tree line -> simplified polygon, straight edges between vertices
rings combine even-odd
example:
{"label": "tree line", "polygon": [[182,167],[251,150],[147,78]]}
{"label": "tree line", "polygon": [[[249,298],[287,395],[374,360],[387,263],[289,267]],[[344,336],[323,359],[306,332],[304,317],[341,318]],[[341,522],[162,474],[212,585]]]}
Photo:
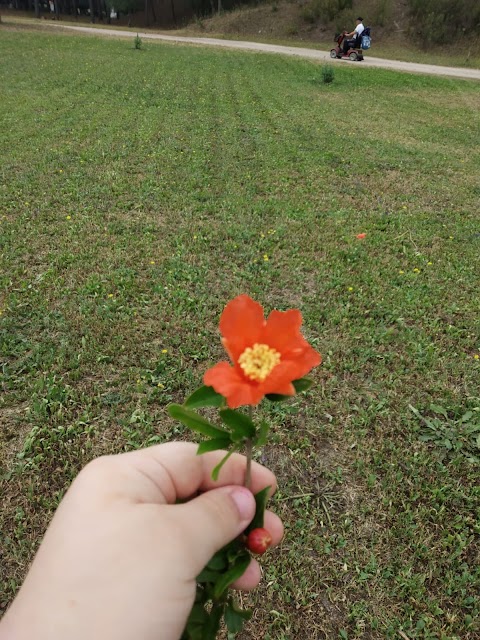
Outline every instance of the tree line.
{"label": "tree line", "polygon": [[[176,25],[178,21],[194,16],[207,16],[243,4],[258,4],[260,0],[10,0],[0,0],[0,4],[13,6],[15,8],[34,12],[37,17],[42,13],[54,14],[57,19],[61,14],[72,15],[89,15],[92,22],[99,20],[110,22],[111,17],[128,16],[130,21],[134,14],[147,26],[152,23],[164,25]],[[409,19],[408,31],[427,44],[442,44],[457,39],[461,35],[480,35],[480,0],[407,0]],[[309,22],[318,22],[326,24],[349,22],[354,13],[361,11],[363,3],[359,0],[311,0],[306,6],[302,1],[302,15]],[[377,0],[370,4],[370,13],[377,15],[382,26],[396,0]]]}

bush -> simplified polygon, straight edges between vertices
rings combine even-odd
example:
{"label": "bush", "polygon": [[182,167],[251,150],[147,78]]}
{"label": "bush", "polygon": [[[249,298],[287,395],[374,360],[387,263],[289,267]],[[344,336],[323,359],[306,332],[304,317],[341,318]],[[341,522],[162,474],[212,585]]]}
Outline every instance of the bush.
{"label": "bush", "polygon": [[442,44],[449,40],[453,39],[460,33],[467,35],[480,34],[480,5],[477,0],[408,0],[409,11],[417,32],[425,44]]}
{"label": "bush", "polygon": [[302,16],[305,21],[311,23],[320,20],[325,23],[329,23],[336,19],[344,20],[344,14],[352,9],[353,4],[352,0],[313,0],[310,4],[304,7],[302,11]]}
{"label": "bush", "polygon": [[304,21],[308,23],[312,24],[316,22],[318,18],[318,15],[316,11],[314,6],[307,6],[302,9],[302,10],[301,14]]}
{"label": "bush", "polygon": [[335,74],[333,67],[329,64],[323,64],[321,70],[322,80],[324,84],[329,84],[333,82]]}
{"label": "bush", "polygon": [[138,50],[141,49],[142,45],[142,41],[138,34],[138,32],[134,40],[134,48]]}

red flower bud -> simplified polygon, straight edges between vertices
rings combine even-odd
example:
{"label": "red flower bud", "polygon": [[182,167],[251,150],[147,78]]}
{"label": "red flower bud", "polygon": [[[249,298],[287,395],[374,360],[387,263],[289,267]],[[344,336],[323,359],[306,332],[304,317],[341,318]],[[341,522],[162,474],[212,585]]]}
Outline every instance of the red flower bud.
{"label": "red flower bud", "polygon": [[260,555],[264,553],[271,546],[272,542],[272,537],[268,530],[264,528],[256,528],[249,533],[247,539],[247,546],[249,550],[253,553]]}

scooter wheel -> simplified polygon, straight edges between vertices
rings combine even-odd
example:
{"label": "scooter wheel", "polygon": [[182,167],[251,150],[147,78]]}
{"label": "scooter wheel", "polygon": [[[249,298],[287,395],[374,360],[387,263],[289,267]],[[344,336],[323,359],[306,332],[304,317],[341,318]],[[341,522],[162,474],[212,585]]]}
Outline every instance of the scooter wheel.
{"label": "scooter wheel", "polygon": [[352,61],[356,61],[358,60],[358,56],[356,52],[351,52],[349,55],[349,59]]}
{"label": "scooter wheel", "polygon": [[330,58],[335,59],[337,58],[337,53],[335,49],[332,49],[330,52]]}

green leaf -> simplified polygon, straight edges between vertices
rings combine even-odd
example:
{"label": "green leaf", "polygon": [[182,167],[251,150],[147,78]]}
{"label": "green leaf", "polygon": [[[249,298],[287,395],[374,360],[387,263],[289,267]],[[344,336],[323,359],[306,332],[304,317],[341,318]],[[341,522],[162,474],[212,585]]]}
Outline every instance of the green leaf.
{"label": "green leaf", "polygon": [[246,415],[231,409],[224,409],[219,412],[220,418],[227,426],[231,428],[233,432],[233,436],[235,440],[240,440],[244,438],[254,438],[256,431],[255,426],[252,420]]}
{"label": "green leaf", "polygon": [[214,598],[218,600],[229,586],[244,574],[250,562],[250,555],[245,551],[236,558],[235,562],[231,568],[223,574],[221,578],[216,583],[214,587],[213,594]]}
{"label": "green leaf", "polygon": [[313,385],[313,381],[311,379],[307,378],[301,378],[296,380],[292,383],[297,393],[303,392],[308,390]]}
{"label": "green leaf", "polygon": [[207,565],[207,568],[213,570],[217,571],[221,571],[225,568],[227,563],[225,549],[223,548],[213,556]]}
{"label": "green leaf", "polygon": [[430,409],[436,413],[442,415],[446,418],[448,418],[448,415],[446,411],[443,407],[432,403],[430,406]]}
{"label": "green leaf", "polygon": [[258,434],[257,439],[255,443],[256,446],[261,447],[265,445],[267,440],[267,437],[270,429],[270,425],[265,421],[263,419],[260,425]]}
{"label": "green leaf", "polygon": [[[313,380],[306,378],[301,378],[292,382],[295,389],[296,393],[299,393],[308,390],[313,384]],[[290,399],[294,396],[285,395],[281,394],[267,394],[265,397],[272,402],[282,402]]]}
{"label": "green leaf", "polygon": [[245,621],[250,619],[253,613],[249,610],[244,610],[240,609],[232,599],[229,599],[224,615],[226,625],[229,633],[237,633],[241,631]]}
{"label": "green leaf", "polygon": [[203,625],[194,624],[194,623],[191,624],[187,623],[186,631],[183,634],[181,640],[203,640],[203,629],[204,629]]}
{"label": "green leaf", "polygon": [[195,412],[187,409],[183,406],[178,404],[170,404],[167,409],[170,416],[179,421],[189,428],[211,438],[223,438],[228,437],[228,432],[213,425],[201,416]]}
{"label": "green leaf", "polygon": [[201,584],[209,582],[212,583],[216,582],[219,575],[217,571],[211,569],[207,567],[203,569],[201,573],[197,576],[196,581]]}
{"label": "green leaf", "polygon": [[211,610],[209,618],[206,625],[205,625],[202,637],[202,640],[216,640],[217,634],[224,611],[224,603],[214,603]]}
{"label": "green leaf", "polygon": [[208,617],[208,612],[204,608],[202,604],[198,603],[193,606],[191,611],[189,615],[187,624],[198,625],[203,625]]}
{"label": "green leaf", "polygon": [[216,438],[200,443],[197,452],[197,456],[207,452],[223,449],[228,449],[232,442],[230,436],[226,436],[228,437]]}
{"label": "green leaf", "polygon": [[255,494],[256,509],[254,518],[246,530],[245,533],[252,531],[253,529],[260,528],[264,526],[264,517],[266,506],[268,499],[269,491],[272,487],[268,486],[262,490]]}
{"label": "green leaf", "polygon": [[236,446],[230,450],[213,470],[211,476],[214,481],[217,481],[220,471],[223,466],[227,461],[232,454],[237,450]]}
{"label": "green leaf", "polygon": [[204,608],[203,603],[196,603],[192,608],[187,621],[186,628],[182,636],[182,639],[195,640],[203,640],[203,634],[205,625],[209,622],[209,613]]}
{"label": "green leaf", "polygon": [[202,386],[191,394],[184,403],[184,406],[189,409],[192,409],[204,407],[222,407],[225,403],[225,399],[222,395],[217,393],[212,387],[206,386]]}

